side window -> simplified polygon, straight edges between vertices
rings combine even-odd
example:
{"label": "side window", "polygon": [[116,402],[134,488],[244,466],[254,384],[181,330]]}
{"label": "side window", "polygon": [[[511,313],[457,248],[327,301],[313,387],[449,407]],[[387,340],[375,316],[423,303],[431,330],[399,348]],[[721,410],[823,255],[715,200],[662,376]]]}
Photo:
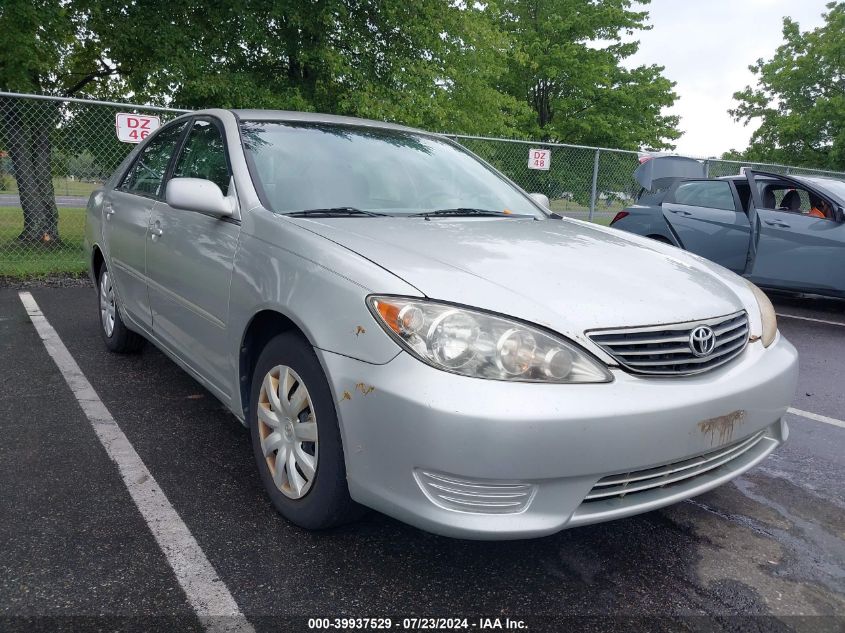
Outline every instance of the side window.
{"label": "side window", "polygon": [[181,154],[178,159],[174,170],[173,177],[182,177],[199,178],[209,180],[217,184],[225,195],[228,191],[230,175],[226,160],[224,143],[220,131],[212,122],[205,120],[196,120],[193,125]]}
{"label": "side window", "polygon": [[736,211],[734,198],[728,181],[690,181],[679,184],[674,193],[674,202],[680,204],[727,210]]}
{"label": "side window", "polygon": [[129,192],[158,197],[161,193],[161,186],[168,165],[184,127],[184,122],[163,128],[144,148],[124,178],[120,189]]}
{"label": "side window", "polygon": [[805,190],[796,188],[774,188],[775,202],[774,209],[795,213],[808,214],[813,206],[811,202],[809,193]]}

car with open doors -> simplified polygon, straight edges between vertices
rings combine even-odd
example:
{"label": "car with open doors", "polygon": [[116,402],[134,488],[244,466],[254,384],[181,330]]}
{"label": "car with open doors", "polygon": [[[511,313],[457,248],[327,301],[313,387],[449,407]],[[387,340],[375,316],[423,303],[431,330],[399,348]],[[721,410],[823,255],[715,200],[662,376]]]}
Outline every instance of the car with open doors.
{"label": "car with open doors", "polygon": [[[250,431],[251,447],[263,487],[278,512],[297,525],[316,530],[349,521],[367,506],[437,534],[480,539],[523,538],[646,512],[712,489],[763,461],[788,436],[785,415],[797,381],[797,352],[778,331],[773,305],[757,287],[724,268],[652,240],[552,215],[542,195],[533,197],[456,142],[442,136],[382,122],[308,113],[213,109],[172,119],[139,145],[88,203],[85,241],[98,296],[97,317],[103,342],[114,353],[132,352],[150,340],[222,402]],[[188,436],[211,432],[194,418],[182,431]]]}
{"label": "car with open doors", "polygon": [[637,203],[618,213],[611,223],[612,227],[671,244],[716,262],[764,287],[783,291],[845,297],[845,181],[820,176],[790,176],[747,169],[742,174],[715,179],[705,178],[703,164],[693,159],[668,156],[649,159],[637,168],[634,175],[642,187]]}

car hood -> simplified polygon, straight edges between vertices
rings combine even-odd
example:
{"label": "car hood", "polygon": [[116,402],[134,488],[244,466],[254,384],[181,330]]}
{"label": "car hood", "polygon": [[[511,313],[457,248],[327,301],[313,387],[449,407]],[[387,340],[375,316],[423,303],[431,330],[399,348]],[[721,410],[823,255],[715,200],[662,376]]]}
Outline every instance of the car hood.
{"label": "car hood", "polygon": [[731,272],[675,248],[647,239],[573,220],[534,220],[515,218],[382,218],[288,219],[368,259],[417,288],[424,296],[492,311],[543,325],[577,340],[585,341],[584,332],[591,329],[647,325],[688,321],[724,315],[743,309],[744,282]]}

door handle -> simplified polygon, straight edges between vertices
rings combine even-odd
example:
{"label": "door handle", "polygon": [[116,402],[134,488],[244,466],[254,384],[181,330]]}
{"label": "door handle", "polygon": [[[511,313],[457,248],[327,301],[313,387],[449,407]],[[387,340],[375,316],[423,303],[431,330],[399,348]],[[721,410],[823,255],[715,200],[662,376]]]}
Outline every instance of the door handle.
{"label": "door handle", "polygon": [[160,221],[156,221],[154,225],[150,229],[151,235],[151,239],[155,241],[159,237],[163,235],[163,230],[162,230]]}
{"label": "door handle", "polygon": [[104,206],[104,212],[107,220],[110,220],[112,216],[115,212],[111,204],[108,204]]}
{"label": "door handle", "polygon": [[767,225],[782,228],[790,228],[790,225],[786,223],[780,221],[766,220],[765,222]]}
{"label": "door handle", "polygon": [[682,215],[686,217],[687,217],[694,215],[690,212],[683,210],[673,209],[669,209],[670,212],[676,214]]}

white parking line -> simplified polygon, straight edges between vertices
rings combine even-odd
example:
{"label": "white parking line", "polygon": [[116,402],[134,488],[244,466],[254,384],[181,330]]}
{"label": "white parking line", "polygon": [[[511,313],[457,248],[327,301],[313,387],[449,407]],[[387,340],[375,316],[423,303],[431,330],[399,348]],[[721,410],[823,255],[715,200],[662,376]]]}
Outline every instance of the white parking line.
{"label": "white parking line", "polygon": [[778,317],[794,319],[802,320],[832,325],[843,327],[845,327],[845,322],[839,322],[796,315],[781,313],[775,313]]}
{"label": "white parking line", "polygon": [[845,421],[840,420],[830,417],[801,410],[792,408],[788,408],[788,413],[835,426],[842,428],[845,428]]}
{"label": "white parking line", "polygon": [[195,613],[207,631],[254,633],[253,629],[240,610],[229,590],[221,580],[190,531],[171,504],[137,453],[91,385],[29,292],[20,292],[19,297],[45,346],[77,400],[110,458],[116,463],[126,487],[166,558]]}

